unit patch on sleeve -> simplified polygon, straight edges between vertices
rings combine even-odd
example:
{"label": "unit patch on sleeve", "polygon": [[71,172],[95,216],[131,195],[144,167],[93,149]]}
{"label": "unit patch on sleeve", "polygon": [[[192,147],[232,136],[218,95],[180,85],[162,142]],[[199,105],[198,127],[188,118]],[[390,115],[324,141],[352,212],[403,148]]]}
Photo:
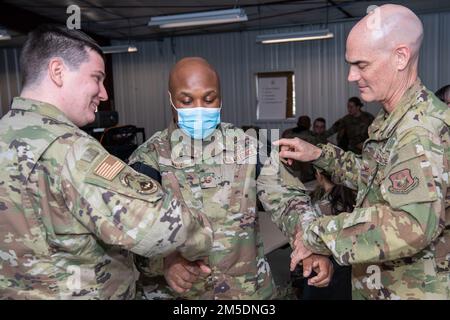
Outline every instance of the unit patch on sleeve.
{"label": "unit patch on sleeve", "polygon": [[141,194],[145,194],[147,195],[155,193],[158,189],[158,185],[151,180],[150,178],[135,174],[128,173],[124,172],[118,177],[123,185],[132,189]]}
{"label": "unit patch on sleeve", "polygon": [[392,193],[399,194],[407,194],[412,190],[419,184],[419,180],[417,177],[413,177],[411,173],[410,169],[404,169],[390,175],[389,178],[391,182],[391,186],[387,189]]}

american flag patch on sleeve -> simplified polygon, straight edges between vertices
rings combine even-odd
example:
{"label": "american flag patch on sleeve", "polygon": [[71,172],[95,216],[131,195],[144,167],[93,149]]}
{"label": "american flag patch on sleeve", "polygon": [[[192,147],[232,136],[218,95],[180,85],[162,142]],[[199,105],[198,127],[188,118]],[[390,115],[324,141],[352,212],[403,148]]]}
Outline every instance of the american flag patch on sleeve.
{"label": "american flag patch on sleeve", "polygon": [[103,178],[110,181],[114,179],[121,171],[125,166],[126,165],[116,158],[110,155],[108,155],[96,168],[94,171],[94,174]]}

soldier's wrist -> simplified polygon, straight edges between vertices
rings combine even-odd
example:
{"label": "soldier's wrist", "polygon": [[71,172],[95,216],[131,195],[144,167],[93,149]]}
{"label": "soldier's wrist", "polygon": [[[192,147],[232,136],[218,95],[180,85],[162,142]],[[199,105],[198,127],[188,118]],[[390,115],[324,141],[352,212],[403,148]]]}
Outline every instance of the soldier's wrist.
{"label": "soldier's wrist", "polygon": [[313,153],[314,157],[314,160],[313,161],[317,160],[321,157],[322,153],[322,149],[320,148],[316,148]]}

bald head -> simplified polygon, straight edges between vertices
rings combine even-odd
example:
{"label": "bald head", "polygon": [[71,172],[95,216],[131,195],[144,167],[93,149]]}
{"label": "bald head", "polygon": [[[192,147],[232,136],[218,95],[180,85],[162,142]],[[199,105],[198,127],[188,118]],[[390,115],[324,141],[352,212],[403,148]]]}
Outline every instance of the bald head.
{"label": "bald head", "polygon": [[217,73],[214,69],[205,59],[198,57],[188,57],[180,60],[175,64],[170,73],[169,80],[169,89],[172,95],[181,87],[187,88],[210,87],[214,87],[218,90],[220,90],[220,82]]}
{"label": "bald head", "polygon": [[351,64],[348,80],[357,83],[362,99],[368,102],[377,101],[382,103],[388,112],[392,111],[402,96],[412,85],[417,79],[419,53],[423,37],[423,27],[419,18],[408,8],[398,5],[389,4],[377,7],[355,25],[350,32],[347,41],[346,60]]}
{"label": "bald head", "polygon": [[[175,64],[170,73],[169,82],[169,91],[172,104],[176,109],[185,108],[194,108],[198,107],[215,108],[220,108],[221,104],[220,87],[220,83],[218,75],[214,69],[205,59],[197,57],[189,57],[180,60]],[[172,113],[176,123],[178,120],[178,113],[172,108]]]}
{"label": "bald head", "polygon": [[390,51],[401,45],[407,46],[411,51],[411,56],[415,57],[418,56],[423,37],[423,27],[419,18],[408,8],[398,5],[389,4],[378,7],[373,10],[364,18],[357,23],[351,31],[348,37],[348,42],[355,41],[363,42],[365,44],[376,50],[385,51]]}

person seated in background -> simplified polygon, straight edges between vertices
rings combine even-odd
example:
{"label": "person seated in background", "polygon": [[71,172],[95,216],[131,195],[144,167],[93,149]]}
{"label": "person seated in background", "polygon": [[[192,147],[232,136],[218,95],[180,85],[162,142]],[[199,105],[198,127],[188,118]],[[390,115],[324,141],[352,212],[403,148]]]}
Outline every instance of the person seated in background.
{"label": "person seated in background", "polygon": [[443,87],[436,91],[435,95],[442,101],[445,103],[450,107],[450,85],[447,85]]}
{"label": "person seated in background", "polygon": [[357,154],[361,154],[364,141],[368,138],[368,129],[374,119],[373,115],[367,112],[361,110],[363,104],[358,97],[351,97],[348,101],[347,106],[348,110],[348,114],[334,123],[332,127],[325,132],[325,137],[329,137],[338,132],[337,141],[338,146],[345,151],[351,151]]}
{"label": "person seated in background", "polygon": [[282,135],[283,138],[292,138],[297,137],[314,144],[315,140],[313,132],[310,130],[311,126],[311,121],[310,117],[306,115],[301,115],[303,116],[299,116],[296,127],[285,130]]}
{"label": "person seated in background", "polygon": [[[282,138],[293,138],[297,137],[312,144],[317,144],[317,140],[312,131],[310,130],[311,126],[311,120],[309,116],[303,115],[298,118],[296,127],[285,130],[282,135]],[[308,182],[314,180],[314,171],[313,166],[309,163],[295,161],[291,167],[292,171],[291,172],[294,176],[298,178],[303,182]]]}
{"label": "person seated in background", "polygon": [[320,117],[314,120],[313,127],[313,135],[316,139],[316,145],[319,144],[325,144],[329,141],[327,141],[327,137],[325,136],[326,126],[326,121],[324,118]]}
{"label": "person seated in background", "polygon": [[[289,174],[279,160],[278,153],[274,149],[267,165],[261,166],[262,155],[257,146],[257,140],[230,124],[221,122],[220,114],[222,106],[219,77],[216,71],[202,58],[192,57],[179,60],[170,72],[169,83],[169,97],[173,118],[167,129],[156,133],[130,156],[130,164],[138,171],[160,179],[163,186],[182,198],[190,210],[205,212],[213,231],[213,247],[205,262],[189,262],[177,253],[151,261],[152,267],[140,269],[149,276],[142,279],[144,299],[270,299],[278,296],[269,265],[265,257],[256,206],[256,198],[260,199],[265,211],[292,242],[298,231],[298,220],[305,214],[314,214],[304,187],[300,181]],[[328,257],[314,255],[302,262],[308,270],[317,265],[318,275],[310,279],[310,283],[319,286],[328,285],[332,272],[332,265]]]}
{"label": "person seated in background", "polygon": [[[351,266],[341,266],[336,262],[334,258],[331,258],[334,268],[333,278],[328,286],[324,288],[318,288],[308,285],[305,278],[301,276],[301,267],[298,267],[292,272],[293,286],[296,290],[297,297],[302,300],[351,300],[352,295],[351,290]],[[353,190],[342,185],[337,185],[332,182],[329,175],[316,169],[316,176],[317,186],[311,196],[313,206],[320,216],[335,216],[342,212],[352,212],[355,206],[356,194]]]}

